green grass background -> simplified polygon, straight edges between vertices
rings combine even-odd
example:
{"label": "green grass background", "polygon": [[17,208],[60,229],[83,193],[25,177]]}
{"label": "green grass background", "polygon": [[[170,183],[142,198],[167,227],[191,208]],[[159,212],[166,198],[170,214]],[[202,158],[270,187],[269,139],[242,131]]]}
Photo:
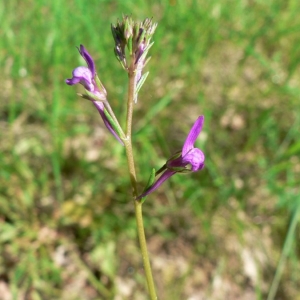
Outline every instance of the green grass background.
{"label": "green grass background", "polygon": [[127,13],[139,21],[151,16],[158,25],[150,54],[152,58],[147,67],[150,74],[140,93],[134,116],[134,143],[140,188],[146,183],[151,167],[159,168],[171,154],[180,148],[190,127],[199,115],[205,114],[204,129],[196,145],[206,154],[206,168],[198,173],[174,176],[147,199],[144,205],[145,226],[160,299],[266,299],[276,274],[272,290],[278,299],[300,299],[299,230],[297,226],[299,214],[300,156],[300,74],[300,4],[298,0],[249,1],[227,0],[128,1],[82,0],[22,1],[0,1],[0,299],[147,299],[137,237],[124,151],[107,131],[93,106],[75,94],[84,90],[81,86],[69,87],[64,83],[75,67],[83,63],[75,47],[83,44],[95,59],[98,75],[108,91],[109,100],[117,115],[124,122],[127,78],[114,56],[110,25]]}

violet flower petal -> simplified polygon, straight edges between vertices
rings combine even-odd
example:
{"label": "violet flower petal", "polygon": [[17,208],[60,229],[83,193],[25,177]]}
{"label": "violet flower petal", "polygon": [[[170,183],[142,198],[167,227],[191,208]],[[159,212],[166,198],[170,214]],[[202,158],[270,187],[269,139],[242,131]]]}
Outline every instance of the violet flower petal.
{"label": "violet flower petal", "polygon": [[94,105],[97,109],[98,111],[101,116],[104,123],[107,128],[119,142],[123,145],[124,145],[123,141],[120,138],[116,132],[113,128],[111,124],[107,118],[104,112],[104,106],[103,102],[99,101],[92,101]]}
{"label": "violet flower petal", "polygon": [[192,127],[184,143],[182,150],[182,156],[184,157],[190,150],[194,148],[194,144],[202,129],[202,128],[204,121],[204,116],[199,116],[198,118]]}
{"label": "violet flower petal", "polygon": [[83,45],[80,45],[80,49],[78,49],[78,50],[81,55],[85,60],[88,66],[88,67],[92,74],[92,78],[94,78],[95,74],[95,65],[94,61],[92,57],[88,52]]}
{"label": "violet flower petal", "polygon": [[177,172],[173,171],[167,169],[159,178],[151,187],[135,199],[137,199],[137,200],[142,198],[146,196],[154,191],[161,186],[161,184],[167,180],[169,178]]}

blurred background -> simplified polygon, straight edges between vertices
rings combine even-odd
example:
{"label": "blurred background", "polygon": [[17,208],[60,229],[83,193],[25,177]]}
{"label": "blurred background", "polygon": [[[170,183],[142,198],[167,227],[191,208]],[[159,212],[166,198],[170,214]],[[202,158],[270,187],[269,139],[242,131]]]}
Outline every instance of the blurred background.
{"label": "blurred background", "polygon": [[139,252],[131,192],[124,150],[108,132],[93,105],[75,94],[83,91],[82,86],[68,87],[64,81],[78,65],[85,65],[75,47],[83,44],[95,59],[97,71],[108,92],[109,100],[117,116],[124,121],[127,86],[127,76],[114,56],[110,26],[127,13],[138,21],[150,16],[158,24],[147,70],[150,74],[140,93],[134,116],[134,144],[140,189],[145,185],[152,167],[159,168],[171,154],[180,149],[190,128],[199,115],[205,115],[204,128],[196,144],[206,154],[206,167],[200,172],[187,175],[176,174],[148,198],[144,205],[146,233],[159,299],[248,299],[296,299],[300,299],[299,281],[300,269],[299,227],[300,145],[300,84],[300,2],[296,0],[242,0],[172,0],[152,1],[64,0],[23,0],[0,1],[0,300],[21,299],[147,299],[141,256]]}

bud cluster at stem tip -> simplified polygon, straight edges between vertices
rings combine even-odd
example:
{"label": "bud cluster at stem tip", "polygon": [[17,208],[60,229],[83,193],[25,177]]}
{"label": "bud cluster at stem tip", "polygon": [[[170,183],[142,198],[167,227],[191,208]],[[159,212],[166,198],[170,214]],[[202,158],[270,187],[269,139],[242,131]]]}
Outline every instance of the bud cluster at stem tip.
{"label": "bud cluster at stem tip", "polygon": [[148,51],[152,45],[151,40],[158,23],[153,23],[151,19],[147,18],[142,22],[135,22],[131,17],[127,16],[123,16],[123,21],[118,21],[116,25],[112,24],[111,27],[113,36],[115,41],[115,45],[114,49],[117,60],[118,59],[125,70],[129,71],[130,65],[133,61],[133,69],[142,69],[147,62],[145,59]]}

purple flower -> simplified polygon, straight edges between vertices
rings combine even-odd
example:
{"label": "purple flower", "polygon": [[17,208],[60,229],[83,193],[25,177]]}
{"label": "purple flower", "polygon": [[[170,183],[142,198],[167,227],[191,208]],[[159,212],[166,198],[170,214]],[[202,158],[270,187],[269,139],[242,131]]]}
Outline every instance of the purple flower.
{"label": "purple flower", "polygon": [[66,79],[66,83],[69,85],[74,85],[78,83],[82,84],[85,88],[87,90],[102,100],[106,100],[106,91],[104,90],[100,91],[98,87],[97,86],[95,78],[96,78],[95,66],[94,62],[92,58],[83,45],[80,45],[80,49],[78,49],[78,50],[81,55],[85,60],[88,66],[89,67],[80,66],[74,69],[72,73],[73,77],[70,79]]}
{"label": "purple flower", "polygon": [[80,45],[80,49],[77,49],[86,62],[89,67],[80,66],[74,69],[72,73],[73,77],[64,81],[69,85],[74,85],[79,83],[82,84],[88,93],[88,97],[93,103],[97,109],[101,116],[105,125],[108,129],[123,146],[123,143],[110,122],[106,116],[104,112],[104,105],[103,101],[107,101],[106,98],[106,91],[97,77],[95,69],[95,64],[91,56],[88,52],[83,45]]}
{"label": "purple flower", "polygon": [[203,153],[200,149],[194,147],[194,144],[202,129],[204,121],[204,116],[199,116],[190,131],[184,143],[182,150],[171,157],[166,163],[156,174],[156,175],[161,172],[164,171],[162,175],[158,178],[156,182],[152,185],[143,193],[136,199],[140,199],[151,193],[157,189],[160,185],[173,175],[177,173],[195,172],[203,169],[205,157]]}

